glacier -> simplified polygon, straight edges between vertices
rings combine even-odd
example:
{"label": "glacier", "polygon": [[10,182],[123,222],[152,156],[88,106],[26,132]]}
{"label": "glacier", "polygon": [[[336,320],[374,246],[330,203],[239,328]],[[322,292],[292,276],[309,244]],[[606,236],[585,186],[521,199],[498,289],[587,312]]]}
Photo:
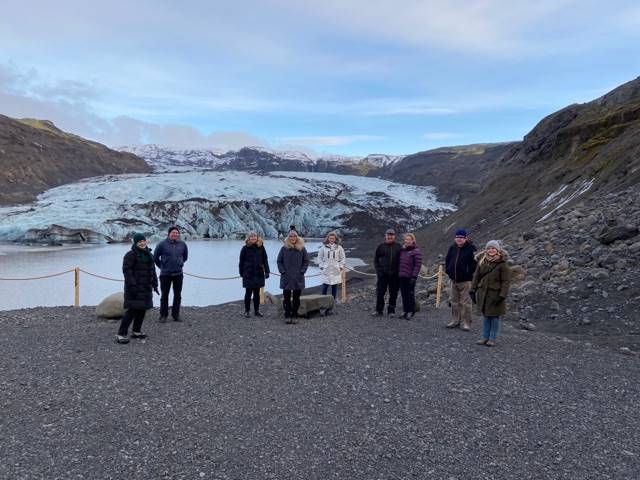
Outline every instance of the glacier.
{"label": "glacier", "polygon": [[0,241],[36,243],[105,243],[126,241],[136,232],[144,232],[151,240],[165,237],[168,225],[178,225],[188,239],[211,238],[237,238],[254,229],[266,237],[275,238],[285,233],[292,223],[305,236],[320,237],[335,228],[343,235],[364,235],[380,231],[388,226],[409,231],[439,219],[455,209],[454,205],[437,201],[433,187],[406,185],[375,178],[327,173],[278,171],[260,173],[230,170],[226,171],[197,170],[106,176],[93,178],[47,190],[32,204],[0,207]]}

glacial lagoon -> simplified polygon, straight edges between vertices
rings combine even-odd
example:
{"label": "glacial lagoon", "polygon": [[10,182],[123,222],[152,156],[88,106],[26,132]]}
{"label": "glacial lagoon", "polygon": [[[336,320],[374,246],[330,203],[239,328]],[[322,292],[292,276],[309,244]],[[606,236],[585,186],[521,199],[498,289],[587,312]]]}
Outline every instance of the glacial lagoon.
{"label": "glacial lagoon", "polygon": [[[58,273],[78,267],[93,274],[122,280],[122,258],[129,249],[131,244],[83,245],[69,245],[60,247],[40,246],[24,246],[12,244],[0,244],[0,278],[38,277]],[[0,310],[7,310],[45,306],[63,306],[74,305],[74,276],[73,272],[50,278],[27,281],[0,281]],[[188,241],[189,259],[185,266],[185,272],[206,277],[234,277],[238,275],[238,259],[243,240],[199,240]],[[245,293],[240,279],[213,281],[186,276],[183,291],[183,306],[202,306],[227,302],[241,299]],[[96,278],[81,272],[80,277],[80,305],[96,305],[107,296],[123,289],[123,282]],[[277,272],[276,258],[283,242],[277,240],[266,240],[265,245],[269,258],[271,270]],[[313,260],[321,244],[319,240],[309,240],[306,245],[312,259],[307,275],[318,274],[319,270]],[[272,275],[267,281],[266,290],[276,294],[282,292],[279,288],[279,277]],[[320,285],[319,277],[307,278],[307,287]],[[364,264],[360,259],[350,258],[347,265],[355,266]],[[154,305],[159,306],[159,296],[154,296]]]}

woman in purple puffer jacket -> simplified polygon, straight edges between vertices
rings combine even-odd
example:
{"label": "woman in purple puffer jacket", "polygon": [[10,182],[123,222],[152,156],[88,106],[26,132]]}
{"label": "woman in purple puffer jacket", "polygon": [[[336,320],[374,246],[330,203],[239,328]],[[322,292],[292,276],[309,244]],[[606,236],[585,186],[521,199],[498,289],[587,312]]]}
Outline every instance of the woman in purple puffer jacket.
{"label": "woman in purple puffer jacket", "polygon": [[422,255],[416,243],[415,236],[411,233],[406,233],[404,236],[403,246],[400,252],[399,261],[399,279],[404,313],[403,318],[409,320],[415,315],[415,286],[422,263]]}

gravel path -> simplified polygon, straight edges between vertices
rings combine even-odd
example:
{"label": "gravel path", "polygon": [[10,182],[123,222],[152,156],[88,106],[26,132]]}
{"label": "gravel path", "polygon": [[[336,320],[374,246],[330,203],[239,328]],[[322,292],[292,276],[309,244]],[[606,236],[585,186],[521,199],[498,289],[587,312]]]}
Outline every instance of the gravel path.
{"label": "gravel path", "polygon": [[640,477],[640,362],[637,358],[506,326],[496,348],[475,346],[480,324],[476,322],[472,333],[445,330],[446,310],[421,312],[414,321],[368,317],[369,302],[357,300],[337,307],[337,314],[286,326],[270,305],[264,319],[244,319],[239,304],[184,309],[185,323],[156,324],[157,311],[149,312],[144,328],[150,339],[122,346],[112,342],[117,324],[94,319],[92,308],[43,308],[0,313],[0,452],[0,478],[175,479],[528,479],[619,479]]}

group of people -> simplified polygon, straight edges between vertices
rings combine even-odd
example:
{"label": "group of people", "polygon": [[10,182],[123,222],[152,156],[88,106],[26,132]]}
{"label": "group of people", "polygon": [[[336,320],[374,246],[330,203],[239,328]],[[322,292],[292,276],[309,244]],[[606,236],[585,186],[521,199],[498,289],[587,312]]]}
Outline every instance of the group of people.
{"label": "group of people", "polygon": [[[143,339],[147,337],[141,330],[146,311],[153,308],[153,292],[161,295],[159,323],[165,323],[169,318],[169,294],[173,289],[173,300],[171,311],[172,321],[181,322],[180,312],[182,287],[184,278],[183,267],[188,258],[188,248],[186,243],[180,239],[180,231],[175,225],[168,229],[167,238],[160,242],[153,251],[148,247],[146,237],[140,233],[134,234],[132,247],[125,255],[123,260],[124,288],[124,313],[116,337],[117,343],[128,343],[130,339]],[[301,293],[305,286],[305,274],[309,265],[309,257],[304,240],[292,226],[277,257],[277,264],[280,277],[280,287],[283,291],[283,304],[286,323],[297,324]],[[244,298],[245,316],[250,318],[252,302],[254,316],[262,317],[260,310],[260,291],[270,274],[268,256],[262,240],[254,230],[246,234],[245,243],[240,252],[238,269],[245,292]],[[323,282],[322,291],[324,296],[331,287],[331,294],[335,300],[338,286],[341,282],[346,260],[345,252],[339,241],[337,233],[332,231],[326,237],[319,251],[318,260]],[[161,269],[159,279],[156,273],[156,266]],[[133,322],[130,338],[128,332]]]}
{"label": "group of people", "polygon": [[[478,313],[483,317],[483,332],[478,344],[493,346],[499,333],[500,319],[506,312],[506,300],[510,284],[510,269],[507,263],[508,255],[497,240],[490,240],[483,251],[479,253],[464,229],[458,229],[446,257],[446,272],[451,282],[450,297],[451,321],[445,326],[469,331],[472,321],[472,304],[476,304]],[[166,238],[151,251],[143,234],[137,233],[133,236],[133,245],[123,258],[124,290],[124,314],[116,338],[117,343],[129,343],[128,331],[133,321],[131,339],[145,339],[146,335],[141,330],[146,310],[153,308],[153,291],[161,295],[159,323],[167,322],[169,312],[169,293],[173,289],[172,319],[177,322],[182,321],[180,314],[181,294],[184,275],[183,267],[188,258],[188,249],[177,227],[171,226]],[[402,244],[398,243],[394,229],[387,229],[383,242],[377,247],[374,257],[376,276],[376,307],[371,316],[383,316],[386,302],[388,317],[396,316],[396,303],[399,292],[402,298],[403,318],[409,321],[416,313],[415,287],[422,265],[422,254],[412,233],[404,234]],[[290,324],[297,324],[301,293],[305,287],[305,274],[309,265],[309,257],[304,240],[292,225],[277,256],[285,321]],[[245,316],[250,318],[252,302],[254,315],[260,318],[260,290],[270,275],[268,256],[261,237],[254,230],[246,234],[245,243],[240,252],[238,267],[245,293],[244,298]],[[346,266],[346,256],[336,231],[328,233],[318,253],[318,261],[322,278],[322,294],[326,295],[330,289],[334,300]],[[156,266],[160,269],[159,280],[156,273]]]}

